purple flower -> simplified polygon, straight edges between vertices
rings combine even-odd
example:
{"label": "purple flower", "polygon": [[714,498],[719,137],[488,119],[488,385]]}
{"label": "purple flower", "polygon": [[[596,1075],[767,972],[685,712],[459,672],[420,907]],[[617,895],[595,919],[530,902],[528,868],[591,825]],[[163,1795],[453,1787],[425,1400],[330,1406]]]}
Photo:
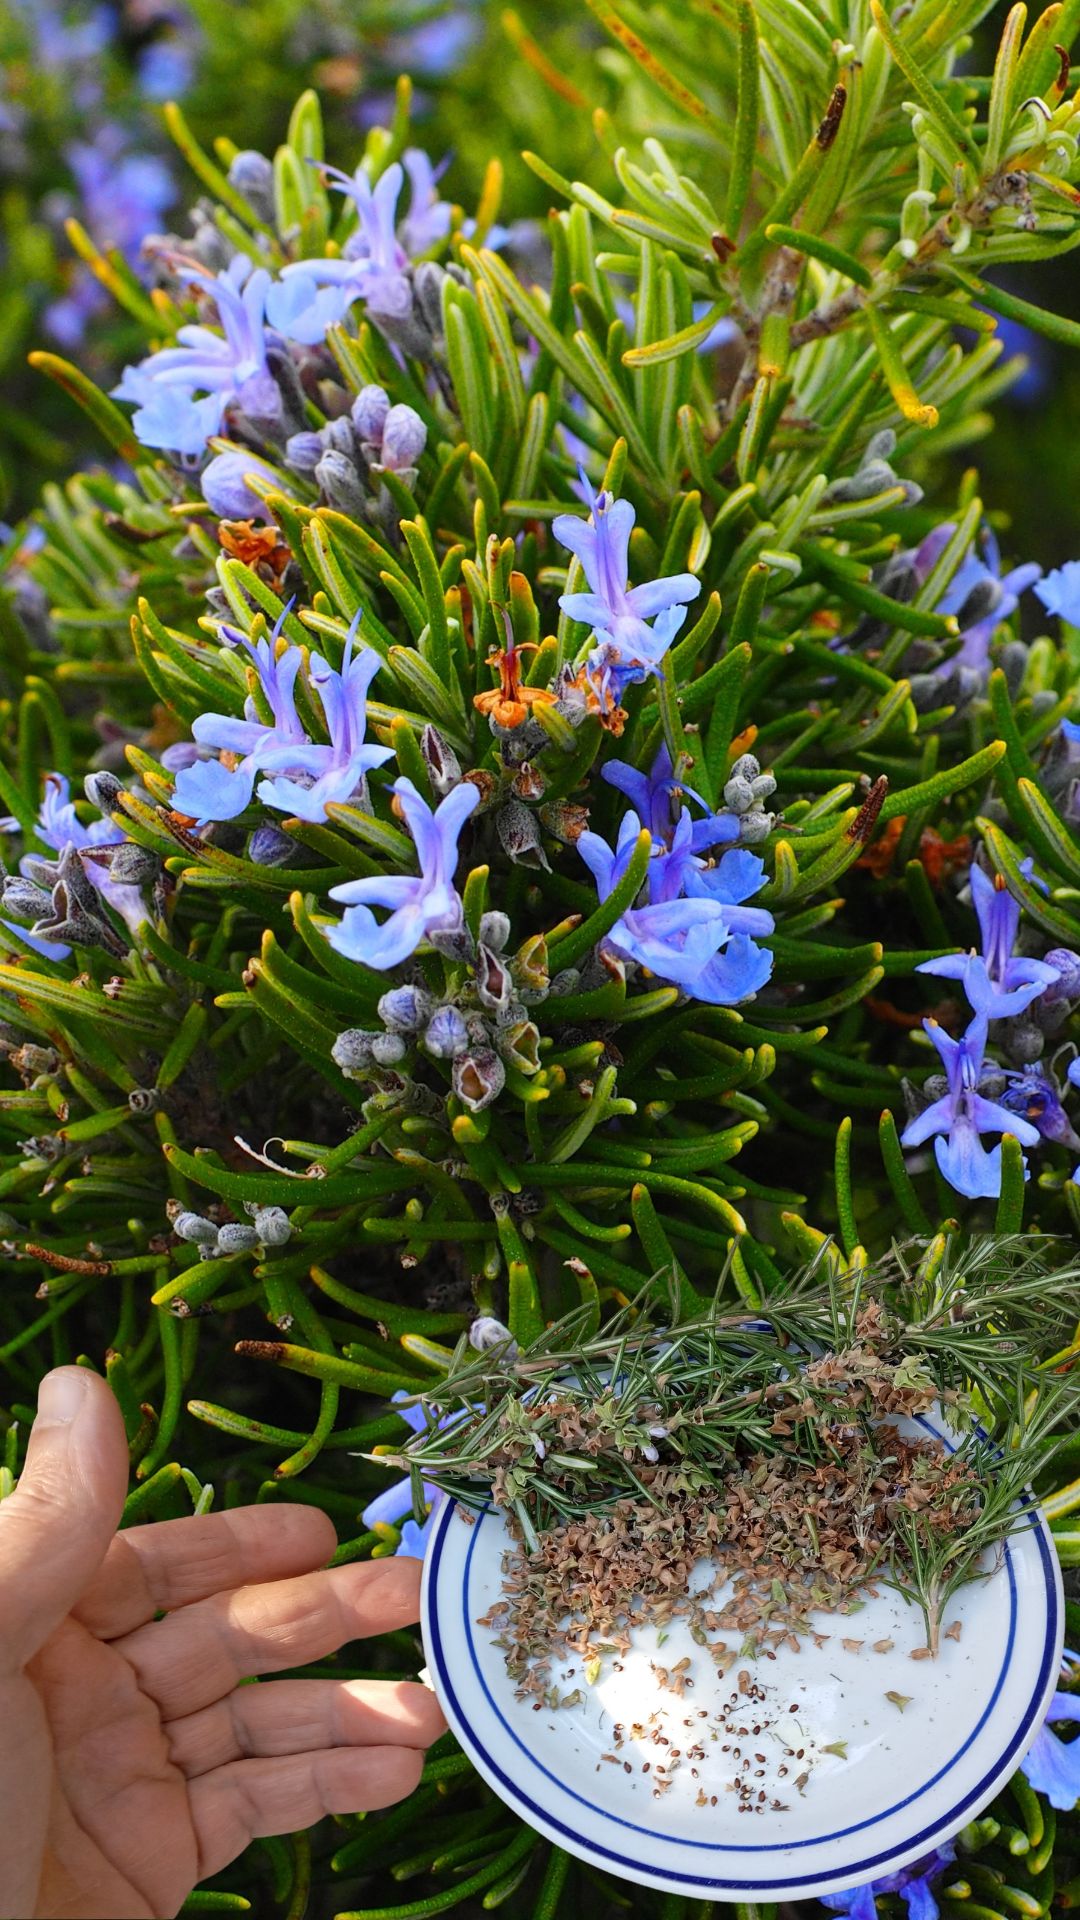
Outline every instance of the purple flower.
{"label": "purple flower", "polygon": [[[374,876],[340,884],[330,890],[331,897],[348,907],[340,923],[326,931],[334,949],[377,970],[385,970],[405,960],[427,936],[460,932],[464,924],[463,904],[453,884],[458,858],[458,842],[462,826],[477,804],[480,792],[472,783],[463,782],[447,794],[433,813],[409,779],[400,777],[392,788],[416,846],[421,868],[419,876]],[[380,926],[367,903],[391,909],[390,918]]]}
{"label": "purple flower", "polygon": [[[983,527],[978,540],[983,558],[973,549],[964,559],[935,609],[940,614],[955,616],[960,627],[962,648],[935,670],[935,677],[948,680],[960,669],[966,669],[984,679],[989,663],[989,647],[997,626],[1016,610],[1020,594],[1041,578],[1041,569],[1036,563],[1023,564],[1002,575],[999,547],[991,528]],[[955,531],[955,523],[947,522],[934,529],[923,541],[914,556],[916,578],[920,583],[927,578]]]}
{"label": "purple flower", "polygon": [[605,712],[618,705],[626,686],[658,671],[663,658],[685,618],[687,603],[699,594],[701,583],[693,574],[685,573],[629,587],[627,549],[637,514],[629,500],[613,499],[605,490],[596,495],[583,474],[582,482],[590,509],[589,520],[562,514],[553,521],[554,536],[577,557],[585,573],[590,591],[562,594],[559,605],[571,618],[589,623],[597,643],[585,662],[585,673]]}
{"label": "purple flower", "polygon": [[215,300],[222,330],[219,334],[203,324],[188,324],[178,329],[176,346],[159,350],[136,366],[127,367],[113,397],[137,403],[132,425],[142,444],[192,456],[200,455],[211,435],[219,430],[227,407],[234,402],[260,418],[280,416],[281,398],[268,366],[266,354],[265,311],[271,280],[266,268],[252,269],[246,256],[238,255],[226,270],[212,279],[200,276],[196,282]]}
{"label": "purple flower", "polygon": [[144,237],[160,220],[175,198],[175,185],[166,163],[155,155],[123,151],[127,136],[118,126],[107,123],[97,130],[92,140],[73,142],[63,152],[73,175],[82,218],[102,251],[119,250],[127,259],[133,258]]}
{"label": "purple flower", "polygon": [[440,243],[451,230],[452,206],[439,197],[437,183],[446,163],[436,169],[425,150],[409,147],[402,153],[402,163],[410,183],[410,199],[408,212],[400,227],[400,239],[409,257],[414,258],[428,252]]}
{"label": "purple flower", "polygon": [[264,502],[246,484],[248,476],[254,475],[281,488],[281,480],[275,470],[253,453],[236,451],[225,451],[214,456],[200,474],[199,483],[205,500],[215,513],[224,518],[268,522],[272,517]]}
{"label": "purple flower", "polygon": [[158,102],[180,99],[188,89],[194,77],[196,61],[194,47],[175,33],[153,41],[140,52],[137,61],[137,73],[140,90],[147,99]]}
{"label": "purple flower", "polygon": [[1029,1121],[980,1095],[978,1089],[983,1072],[988,1021],[985,1013],[977,1013],[961,1040],[953,1040],[934,1020],[926,1019],[923,1024],[945,1067],[948,1091],[908,1124],[901,1137],[902,1146],[915,1148],[935,1136],[935,1153],[940,1170],[955,1190],[969,1198],[998,1197],[1001,1184],[1001,1146],[987,1152],[979,1137],[987,1131],[1013,1135],[1023,1146],[1037,1146],[1041,1135]]}
{"label": "purple flower", "polygon": [[294,687],[303,660],[300,648],[288,645],[279,656],[276,647],[289,607],[278,616],[270,634],[253,643],[249,637],[226,625],[221,628],[221,637],[228,645],[244,647],[249,654],[273,720],[265,722],[251,694],[245,700],[245,719],[217,713],[202,715],[191,728],[198,745],[240,757],[232,768],[219,761],[201,759],[179,770],[173,792],[173,808],[200,823],[235,818],[250,803],[257,774],[273,765],[294,765],[296,755],[309,745],[308,736],[296,712]]}
{"label": "purple flower", "polygon": [[[270,294],[267,311],[272,325],[289,338],[311,345],[324,339],[328,327],[343,320],[354,301],[362,299],[375,318],[402,319],[412,311],[412,288],[406,271],[411,256],[397,234],[397,206],[404,180],[402,163],[393,162],[373,186],[362,164],[352,177],[326,165],[321,169],[328,183],[352,199],[359,221],[338,258],[305,259],[288,264]],[[430,233],[438,204],[426,207],[423,234]],[[425,249],[433,244],[431,237],[425,239]]]}
{"label": "purple flower", "polygon": [[[382,662],[374,649],[366,649],[354,657],[352,650],[361,614],[357,612],[348,630],[340,672],[332,668],[320,654],[312,654],[308,678],[320,701],[330,744],[310,743],[286,759],[286,748],[273,764],[263,757],[261,771],[278,771],[278,777],[260,782],[257,796],[265,803],[313,824],[325,819],[327,805],[349,801],[369,772],[393,756],[393,748],[366,743],[367,691]],[[303,783],[290,776],[305,775]]]}
{"label": "purple flower", "polygon": [[277,809],[315,823],[323,821],[327,804],[348,800],[369,771],[391,757],[392,749],[366,744],[366,692],[381,662],[371,648],[354,657],[352,650],[360,615],[356,615],[347,634],[341,670],[334,670],[321,655],[312,654],[308,679],[320,699],[330,743],[312,743],[295,710],[295,683],[303,661],[302,649],[290,644],[278,656],[276,644],[289,608],[284,608],[269,636],[255,643],[232,628],[222,627],[222,637],[248,649],[273,720],[268,726],[251,696],[245,700],[245,719],[214,713],[199,717],[192,730],[198,745],[241,757],[233,768],[219,761],[201,760],[178,773],[173,796],[174,808],[201,823],[235,818],[250,803],[258,775],[271,774],[259,784],[258,798]]}
{"label": "purple flower", "polygon": [[974,1010],[990,1019],[1006,1018],[1021,1012],[1058,980],[1058,969],[1043,961],[1013,954],[1021,910],[1000,874],[992,880],[974,862],[969,873],[973,900],[982,938],[982,953],[955,954],[922,963],[916,970],[939,977],[960,980]]}
{"label": "purple flower", "polygon": [[628,763],[612,758],[601,769],[602,777],[626,796],[640,819],[650,827],[654,840],[662,847],[670,847],[679,820],[684,810],[676,797],[684,795],[704,808],[704,817],[692,823],[690,846],[694,853],[706,852],[716,845],[737,840],[740,828],[739,818],[733,813],[712,813],[701,796],[674,777],[670,755],[665,743],[660,748],[647,776]]}
{"label": "purple flower", "polygon": [[[604,946],[699,999],[715,1004],[733,1004],[759,990],[771,973],[772,956],[757,948],[751,935],[772,932],[772,915],[740,904],[762,885],[765,870],[756,856],[729,851],[711,872],[690,852],[691,820],[684,812],[676,832],[671,853],[657,853],[650,865],[648,902],[628,907],[604,937]],[[596,881],[599,900],[606,900],[625,874],[641,829],[638,815],[631,810],[623,817],[615,851],[596,833],[584,832],[576,845]],[[685,897],[692,886],[695,897]]]}
{"label": "purple flower", "polygon": [[[1043,1723],[1026,1755],[1019,1764],[1030,1785],[1049,1800],[1051,1806],[1060,1811],[1072,1811],[1080,1798],[1080,1740],[1066,1743],[1051,1731],[1051,1724],[1057,1722],[1080,1723],[1080,1696],[1066,1691],[1056,1691],[1052,1698]],[[1065,1673],[1074,1671],[1078,1657],[1065,1651]]]}
{"label": "purple flower", "polygon": [[1036,595],[1048,612],[1057,616],[1069,624],[1080,626],[1080,561],[1073,560],[1050,572],[1034,588]]}
{"label": "purple flower", "polygon": [[1031,1069],[1010,1072],[1006,1089],[1001,1096],[1001,1105],[1014,1114],[1020,1114],[1035,1126],[1041,1138],[1076,1150],[1080,1149],[1080,1137],[1075,1133],[1062,1103],[1058,1082],[1052,1075]]}
{"label": "purple flower", "polygon": [[821,1896],[822,1904],[836,1912],[848,1914],[852,1920],[876,1920],[876,1895],[898,1894],[907,1905],[909,1920],[937,1920],[939,1909],[930,1884],[955,1861],[955,1849],[951,1843],[944,1843],[928,1855],[888,1875],[844,1892]]}

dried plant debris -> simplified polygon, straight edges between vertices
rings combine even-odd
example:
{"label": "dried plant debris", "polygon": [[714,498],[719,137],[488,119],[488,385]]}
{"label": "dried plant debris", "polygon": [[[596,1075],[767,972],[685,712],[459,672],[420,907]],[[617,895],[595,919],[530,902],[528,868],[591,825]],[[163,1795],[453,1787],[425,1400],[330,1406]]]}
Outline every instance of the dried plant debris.
{"label": "dried plant debris", "polygon": [[[818,1615],[847,1616],[881,1585],[898,1588],[922,1610],[926,1645],[910,1649],[917,1659],[938,1653],[948,1603],[962,1584],[991,1572],[1029,1481],[1057,1448],[1056,1430],[1077,1401],[1074,1381],[1041,1373],[1035,1398],[1022,1327],[1031,1302],[1026,1292],[1010,1307],[1008,1272],[986,1272],[982,1303],[970,1283],[927,1299],[886,1278],[874,1290],[811,1274],[765,1305],[756,1321],[716,1312],[661,1328],[641,1309],[629,1309],[600,1336],[582,1341],[567,1322],[502,1366],[458,1355],[443,1387],[426,1397],[430,1425],[410,1445],[404,1463],[472,1508],[489,1500],[506,1511],[514,1543],[507,1556],[503,1595],[489,1616],[521,1695],[556,1704],[555,1668],[569,1657],[581,1661],[587,1681],[605,1657],[625,1651],[635,1630],[681,1620],[719,1672],[824,1635]],[[838,1626],[836,1640],[851,1659],[889,1650],[890,1641],[867,1643]],[[693,1676],[657,1666],[663,1684],[682,1694]],[[926,1415],[944,1415],[954,1437],[945,1442]],[[982,1420],[974,1424],[971,1395],[977,1386]]]}

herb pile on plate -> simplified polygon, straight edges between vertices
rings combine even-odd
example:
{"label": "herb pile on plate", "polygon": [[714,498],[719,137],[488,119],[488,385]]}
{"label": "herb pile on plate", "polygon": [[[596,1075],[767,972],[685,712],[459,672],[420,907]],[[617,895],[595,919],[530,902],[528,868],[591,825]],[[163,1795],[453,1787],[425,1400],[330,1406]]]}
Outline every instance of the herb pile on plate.
{"label": "herb pile on plate", "polygon": [[[1018,1243],[985,1242],[942,1260],[932,1278],[897,1255],[877,1273],[853,1273],[823,1259],[779,1289],[750,1317],[719,1308],[679,1322],[676,1295],[657,1284],[592,1335],[573,1315],[523,1351],[506,1337],[478,1355],[463,1340],[443,1381],[422,1396],[425,1424],[396,1461],[412,1474],[419,1508],[425,1485],[442,1487],[466,1507],[503,1507],[511,1530],[501,1599],[488,1615],[522,1695],[550,1696],[552,1663],[576,1656],[590,1668],[628,1646],[633,1629],[683,1618],[720,1671],[821,1630],[813,1615],[851,1613],[863,1592],[893,1585],[920,1609],[926,1633],[914,1657],[937,1654],[950,1600],[964,1583],[992,1574],[1005,1534],[1024,1522],[1025,1491],[1054,1455],[1078,1389],[1064,1362],[1075,1275],[1048,1272],[1043,1258]],[[1063,1352],[1038,1359],[1057,1336]]]}

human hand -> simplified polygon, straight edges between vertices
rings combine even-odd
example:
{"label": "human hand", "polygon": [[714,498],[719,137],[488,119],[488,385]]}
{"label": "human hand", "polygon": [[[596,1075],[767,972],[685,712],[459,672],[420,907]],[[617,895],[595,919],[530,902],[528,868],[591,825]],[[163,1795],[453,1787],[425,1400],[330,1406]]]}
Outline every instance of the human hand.
{"label": "human hand", "polygon": [[116,1532],[127,1486],[128,1456],[122,1420],[110,1388],[90,1371],[68,1366],[45,1376],[20,1484],[0,1506],[0,1797],[7,1835],[0,1853],[0,1917],[112,1920],[174,1915],[196,1882],[223,1869],[253,1838],[304,1828],[324,1815],[384,1807],[416,1787],[424,1749],[444,1727],[435,1697],[417,1683],[289,1679],[264,1686],[239,1683],[323,1658],[348,1641],[417,1620],[420,1564],[397,1557],[320,1571],[336,1546],[333,1525],[321,1511],[296,1505],[251,1507]]}

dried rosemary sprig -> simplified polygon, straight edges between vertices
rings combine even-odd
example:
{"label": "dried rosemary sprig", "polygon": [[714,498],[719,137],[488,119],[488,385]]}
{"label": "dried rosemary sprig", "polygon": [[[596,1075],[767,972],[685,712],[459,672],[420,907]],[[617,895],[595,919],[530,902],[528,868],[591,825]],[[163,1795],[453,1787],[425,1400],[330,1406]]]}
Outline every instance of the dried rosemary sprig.
{"label": "dried rosemary sprig", "polygon": [[[622,1592],[641,1591],[643,1538],[660,1539],[648,1511],[679,1515],[682,1560],[715,1551],[717,1515],[729,1567],[753,1593],[729,1624],[796,1634],[813,1608],[842,1609],[871,1578],[897,1587],[923,1611],[929,1651],[936,1652],[945,1607],[960,1586],[987,1571],[987,1555],[1017,1523],[1016,1503],[1059,1446],[1059,1432],[1080,1391],[1072,1375],[1040,1364],[1039,1346],[1060,1344],[1069,1328],[1078,1270],[1048,1270],[1037,1249],[999,1241],[942,1261],[932,1282],[898,1256],[874,1274],[843,1276],[821,1261],[769,1297],[754,1320],[713,1307],[692,1320],[660,1319],[665,1290],[657,1285],[590,1339],[574,1314],[508,1363],[460,1346],[447,1377],[421,1396],[429,1421],[396,1462],[474,1508],[490,1499],[507,1509],[526,1551],[556,1574],[547,1543],[592,1516],[592,1537],[622,1560]],[[958,1438],[951,1453],[929,1430],[917,1438],[899,1425],[941,1408]],[[587,1629],[610,1630],[613,1617],[599,1598],[592,1618],[574,1601]],[[541,1610],[550,1622],[557,1597],[553,1587]]]}

